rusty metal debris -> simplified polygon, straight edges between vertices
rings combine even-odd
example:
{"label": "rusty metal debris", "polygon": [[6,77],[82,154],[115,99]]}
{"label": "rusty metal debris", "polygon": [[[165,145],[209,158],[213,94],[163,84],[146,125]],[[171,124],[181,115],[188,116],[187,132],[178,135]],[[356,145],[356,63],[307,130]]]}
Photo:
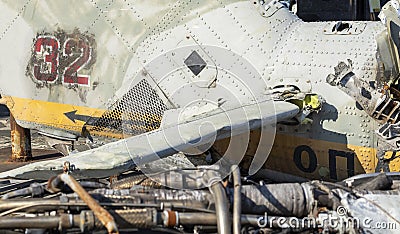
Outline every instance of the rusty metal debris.
{"label": "rusty metal debris", "polygon": [[[134,233],[150,231],[157,233],[167,232],[226,233],[243,233],[285,231],[302,233],[313,232],[347,233],[376,231],[374,223],[369,226],[362,223],[347,223],[351,221],[370,219],[374,222],[381,222],[387,225],[386,233],[395,233],[400,227],[400,214],[394,205],[399,198],[400,173],[386,173],[356,176],[337,183],[318,181],[304,182],[300,183],[287,181],[280,184],[269,184],[267,180],[252,178],[241,178],[238,168],[233,167],[232,179],[228,178],[222,182],[217,180],[218,174],[214,169],[196,175],[210,185],[210,191],[206,188],[199,190],[190,189],[180,190],[165,188],[154,188],[146,186],[134,186],[128,189],[119,189],[103,188],[99,183],[85,189],[79,184],[87,184],[88,180],[77,182],[71,175],[64,173],[52,178],[48,181],[46,190],[36,194],[34,198],[26,197],[27,193],[12,193],[14,187],[0,185],[0,193],[3,194],[0,203],[0,229],[31,231],[35,229],[43,232],[66,231],[70,233],[85,232],[92,232],[106,229],[110,233],[127,230]],[[27,181],[18,186],[24,188],[44,186],[33,181]],[[330,218],[331,223],[323,221]],[[135,173],[135,178],[142,174]],[[64,183],[69,187],[64,187]]]}
{"label": "rusty metal debris", "polygon": [[109,212],[99,205],[85,190],[73,177],[67,174],[61,174],[57,176],[50,179],[47,185],[47,190],[52,192],[56,192],[60,191],[60,186],[63,182],[69,186],[88,206],[93,212],[96,216],[107,229],[109,233],[119,233],[118,229],[113,217],[111,216]]}
{"label": "rusty metal debris", "polygon": [[18,125],[18,124],[15,120],[12,114],[10,114],[11,139],[12,147],[12,152],[10,160],[13,161],[27,161],[31,159],[32,159],[31,142],[30,130],[22,127]]}
{"label": "rusty metal debris", "polygon": [[[307,181],[303,177],[336,181],[356,174],[374,171],[389,171],[389,162],[399,157],[394,154],[389,160],[383,156],[386,150],[400,150],[400,99],[399,64],[400,0],[392,0],[383,8],[384,24],[365,22],[304,23],[288,11],[289,1],[199,1],[172,4],[167,1],[128,1],[70,4],[65,1],[0,1],[1,21],[0,47],[6,56],[0,57],[1,88],[11,111],[12,161],[27,161],[31,156],[29,127],[48,137],[48,142],[67,157],[29,164],[0,174],[0,185],[0,229],[23,233],[132,232],[140,233],[147,232],[246,234],[282,232],[315,233],[396,233],[400,228],[400,213],[397,207],[400,199],[400,173],[384,173],[352,177],[341,182]],[[204,155],[206,163],[165,163],[165,159],[179,159],[178,154]],[[340,62],[326,81],[340,89],[331,88],[322,79],[342,58],[349,58],[348,63]],[[373,119],[380,125],[376,133],[379,137],[378,160],[373,159],[377,141],[373,134],[377,126]],[[87,150],[79,151],[73,144],[86,137]],[[400,160],[390,167],[399,170]],[[274,168],[279,171],[265,171],[264,167]],[[15,85],[23,87],[21,94]],[[386,225],[380,230],[376,224]],[[12,75],[16,82],[8,81]]]}

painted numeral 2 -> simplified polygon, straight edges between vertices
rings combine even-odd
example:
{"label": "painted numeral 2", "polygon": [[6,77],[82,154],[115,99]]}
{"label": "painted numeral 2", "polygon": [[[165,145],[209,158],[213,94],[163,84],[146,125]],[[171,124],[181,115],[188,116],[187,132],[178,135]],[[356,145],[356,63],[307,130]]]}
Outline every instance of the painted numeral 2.
{"label": "painted numeral 2", "polygon": [[61,78],[63,84],[76,84],[85,86],[89,86],[89,80],[90,76],[79,74],[79,72],[89,64],[92,58],[92,49],[86,39],[81,37],[79,38],[67,38],[61,48],[62,54],[60,58],[60,41],[54,36],[39,36],[36,41],[34,47],[34,55],[35,57],[33,67],[33,75],[36,80],[49,83],[55,83],[58,78]]}

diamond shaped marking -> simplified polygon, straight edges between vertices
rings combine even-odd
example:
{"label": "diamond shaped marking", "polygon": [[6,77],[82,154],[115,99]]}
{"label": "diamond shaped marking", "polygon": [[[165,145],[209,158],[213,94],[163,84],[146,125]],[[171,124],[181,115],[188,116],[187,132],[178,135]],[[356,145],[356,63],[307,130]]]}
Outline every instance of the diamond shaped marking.
{"label": "diamond shaped marking", "polygon": [[184,62],[187,67],[191,70],[193,74],[197,76],[206,66],[207,64],[200,56],[196,51],[193,51],[186,59]]}

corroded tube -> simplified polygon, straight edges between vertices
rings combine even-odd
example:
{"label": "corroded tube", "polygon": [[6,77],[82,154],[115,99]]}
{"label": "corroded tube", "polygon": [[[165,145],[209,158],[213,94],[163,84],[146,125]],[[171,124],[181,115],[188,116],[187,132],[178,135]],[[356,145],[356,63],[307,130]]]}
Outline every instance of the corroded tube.
{"label": "corroded tube", "polygon": [[47,186],[48,190],[56,192],[59,191],[60,182],[63,182],[69,186],[88,206],[92,210],[95,215],[101,222],[105,226],[109,233],[118,233],[118,229],[114,219],[109,212],[99,205],[85,190],[73,177],[67,174],[61,174],[57,176],[50,179]]}
{"label": "corroded tube", "polygon": [[31,159],[32,157],[31,145],[31,141],[30,130],[22,127],[18,125],[14,118],[12,114],[10,114],[11,141],[12,151],[12,152],[10,160],[13,161],[27,161]]}

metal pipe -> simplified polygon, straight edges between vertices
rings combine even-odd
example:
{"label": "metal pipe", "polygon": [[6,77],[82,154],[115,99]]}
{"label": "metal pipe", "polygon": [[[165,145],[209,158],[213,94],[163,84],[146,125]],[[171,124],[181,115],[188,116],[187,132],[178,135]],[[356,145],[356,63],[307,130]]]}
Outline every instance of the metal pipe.
{"label": "metal pipe", "polygon": [[1,198],[3,200],[4,200],[19,196],[25,196],[27,195],[36,196],[40,195],[44,193],[44,189],[42,185],[37,183],[32,183],[28,188],[24,188],[20,189],[4,194]]}
{"label": "metal pipe", "polygon": [[22,127],[18,125],[13,115],[10,112],[10,117],[11,139],[11,145],[12,151],[10,160],[13,161],[27,161],[32,159],[31,140],[30,130]]}
{"label": "metal pipe", "polygon": [[[20,199],[0,200],[0,212],[10,214],[10,210],[13,210],[29,212],[42,212],[61,209],[80,210],[84,207],[88,207],[86,203],[80,201],[66,202],[61,202],[57,200],[47,200],[40,198],[36,199]],[[147,203],[140,203],[123,201],[119,202],[112,202],[113,198],[109,198],[110,202],[99,202],[100,205],[109,207],[142,208],[156,208],[161,209],[162,207],[166,208],[172,208],[179,210],[188,210],[200,212],[210,213],[214,213],[213,211],[203,208],[205,207],[194,204],[184,204],[180,201],[176,202],[172,201],[173,202]]]}
{"label": "metal pipe", "polygon": [[[205,225],[212,226],[217,224],[217,215],[213,213],[203,213],[195,212],[197,213],[187,212],[180,212],[178,213],[179,219],[179,225]],[[257,220],[262,216],[256,215],[241,215],[240,220],[241,224],[244,224],[257,225]]]}
{"label": "metal pipe", "polygon": [[[64,228],[69,228],[73,227],[73,223],[69,222],[70,218],[68,217],[61,218],[60,216],[41,216],[39,217],[4,217],[0,218],[0,229],[5,229],[28,228],[35,228],[40,229],[57,228],[59,227]],[[71,215],[66,215],[66,214],[63,216],[69,216],[74,217]],[[63,220],[63,222],[60,221]]]}
{"label": "metal pipe", "polygon": [[240,171],[239,166],[236,165],[232,166],[232,172],[234,189],[233,202],[233,233],[236,234],[240,234],[241,232],[241,184]]}
{"label": "metal pipe", "polygon": [[48,183],[47,187],[49,191],[54,191],[59,192],[60,180],[66,184],[85,202],[95,215],[107,229],[109,233],[119,233],[117,226],[113,217],[110,213],[98,204],[85,190],[73,177],[67,174],[61,174],[57,176],[50,179]]}
{"label": "metal pipe", "polygon": [[231,221],[229,217],[228,200],[223,186],[221,182],[216,182],[210,186],[210,190],[214,197],[215,202],[215,206],[217,218],[218,233],[221,234],[230,234],[231,232]]}
{"label": "metal pipe", "polygon": [[62,206],[65,206],[65,208],[69,207],[82,206],[88,206],[84,203],[76,203],[78,202],[71,203],[65,202],[67,203],[62,203],[58,200],[46,200],[42,198],[36,198],[38,199],[32,198],[34,199],[16,199],[4,200],[0,200],[0,212],[7,211],[11,209],[15,209],[21,207],[28,207],[21,210],[32,212],[38,212],[51,210],[58,209],[62,209]]}
{"label": "metal pipe", "polygon": [[159,217],[161,217],[161,214],[154,208],[146,208],[142,209],[137,209],[119,210],[115,210],[111,211],[111,213],[115,219],[118,224],[120,228],[151,228],[156,227],[160,222]]}
{"label": "metal pipe", "polygon": [[2,217],[0,220],[0,229],[6,229],[25,228],[50,228],[57,227],[59,223],[59,217],[53,216],[55,217]]}
{"label": "metal pipe", "polygon": [[[94,218],[92,211],[82,211],[82,213],[74,215],[70,214],[62,214],[59,216],[22,217],[4,217],[0,218],[0,229],[32,228],[45,229],[52,229],[59,228],[63,229],[76,228],[81,228],[81,232],[88,231],[92,231],[103,227]],[[161,224],[157,217],[162,217],[161,213],[156,211],[155,209],[133,209],[131,210],[116,210],[112,212],[121,228],[152,228]],[[282,222],[287,224],[294,220],[298,223],[302,221],[295,217],[260,216],[256,215],[241,215],[241,224],[246,225],[259,226],[260,224],[266,227],[277,228],[282,227]],[[196,225],[213,226],[217,225],[217,215],[208,213],[199,213],[175,212],[179,217],[179,223],[171,223],[168,227],[183,225],[183,226],[190,225]]]}
{"label": "metal pipe", "polygon": [[31,194],[31,190],[33,190],[29,187],[27,188],[25,188],[17,190],[4,194],[1,198],[3,200],[9,199],[15,197],[22,196],[26,196]]}
{"label": "metal pipe", "polygon": [[179,224],[182,225],[216,225],[217,223],[217,218],[216,214],[210,213],[194,213],[180,212],[178,213],[179,219]]}
{"label": "metal pipe", "polygon": [[[294,217],[290,217],[272,216],[266,215],[262,216],[258,215],[241,215],[240,219],[241,225],[247,225],[258,226],[261,224],[265,225],[265,227],[271,227],[278,228],[283,226],[279,222],[279,221],[287,223],[290,223],[290,219],[297,222],[301,222],[301,219]],[[184,226],[187,225],[196,225],[213,226],[217,224],[217,218],[216,214],[208,213],[198,213],[178,212],[179,220],[179,224]],[[291,226],[287,226],[288,228]]]}

